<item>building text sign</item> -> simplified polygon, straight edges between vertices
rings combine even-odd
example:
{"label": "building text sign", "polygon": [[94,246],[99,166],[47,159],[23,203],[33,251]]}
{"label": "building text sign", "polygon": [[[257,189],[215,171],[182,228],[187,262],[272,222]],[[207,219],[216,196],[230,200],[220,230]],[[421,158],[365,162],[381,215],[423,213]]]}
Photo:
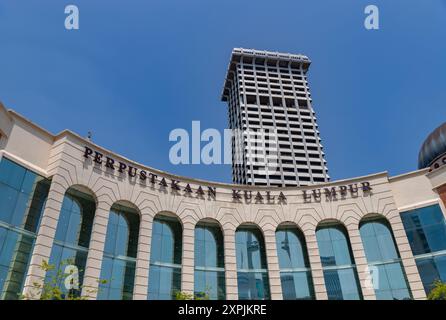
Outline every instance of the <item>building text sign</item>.
{"label": "building text sign", "polygon": [[[144,183],[148,182],[153,185],[158,185],[164,189],[169,189],[173,192],[179,194],[183,193],[184,196],[195,196],[199,198],[203,198],[207,195],[208,199],[215,200],[217,196],[217,188],[212,186],[203,186],[199,185],[194,191],[189,183],[183,182],[175,179],[162,177],[154,173],[144,170],[114,159],[90,148],[86,146],[83,157],[86,159],[91,159],[95,164],[100,165],[111,171],[126,175],[130,178],[139,180]],[[314,202],[342,200],[348,196],[353,197],[358,197],[361,190],[363,195],[369,194],[372,190],[371,183],[367,182],[354,183],[346,185],[322,187],[320,188],[301,190],[301,196],[305,202]],[[287,204],[287,198],[281,190],[273,194],[270,190],[260,191],[232,189],[232,198],[234,202],[241,202],[257,204]]]}

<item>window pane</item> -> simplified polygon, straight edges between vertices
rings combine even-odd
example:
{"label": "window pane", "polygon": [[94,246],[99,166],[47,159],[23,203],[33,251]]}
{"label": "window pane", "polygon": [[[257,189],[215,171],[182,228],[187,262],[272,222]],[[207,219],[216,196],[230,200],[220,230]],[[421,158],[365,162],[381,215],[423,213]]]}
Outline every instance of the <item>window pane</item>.
{"label": "window pane", "polygon": [[312,280],[305,241],[303,234],[295,228],[291,227],[280,227],[276,232],[276,245],[279,261],[279,265],[281,272],[281,280],[283,296],[284,300],[293,299],[314,299],[314,293]]}
{"label": "window pane", "polygon": [[106,280],[106,283],[99,286],[98,299],[115,300],[131,300],[133,297],[133,291],[135,275],[136,261],[128,261],[120,259],[108,257],[104,257],[103,262],[103,266],[101,274],[101,280]]}
{"label": "window pane", "polygon": [[367,220],[360,224],[360,232],[366,256],[372,276],[376,297],[381,300],[404,299],[411,299],[411,295],[405,273],[400,260],[399,254],[396,247],[390,227],[385,219],[377,218],[372,220]]}
{"label": "window pane", "polygon": [[349,243],[345,232],[342,227],[338,226],[331,226],[329,227],[324,227],[317,230],[316,234],[323,267],[334,266],[351,265],[353,260],[351,252]]}
{"label": "window pane", "polygon": [[352,254],[351,249],[346,230],[340,225],[326,225],[317,229],[316,236],[321,257],[321,261],[324,271],[324,277],[329,300],[355,300],[362,299],[362,295]]}
{"label": "window pane", "polygon": [[[0,299],[18,299],[23,287],[24,278],[25,278],[35,238],[35,233],[38,227],[48,193],[50,181],[41,177],[4,157],[0,161]],[[10,228],[11,224],[14,228]]]}
{"label": "window pane", "polygon": [[34,241],[34,237],[28,235],[24,235],[6,228],[0,227],[0,287],[1,299],[15,300],[19,298],[19,295],[22,290],[29,262],[31,257]]}
{"label": "window pane", "polygon": [[96,207],[94,199],[89,195],[70,189],[65,194],[57,226],[55,239],[66,244],[88,248],[90,239],[94,216]]}
{"label": "window pane", "polygon": [[302,272],[281,272],[281,280],[283,295],[283,300],[306,300],[315,299],[313,286],[312,281],[311,273],[308,271],[304,271]]}
{"label": "window pane", "polygon": [[239,227],[236,232],[236,255],[238,275],[238,292],[240,300],[257,299],[270,299],[269,284],[266,259],[265,247],[262,233],[257,228],[249,226],[245,226],[243,227]]}
{"label": "window pane", "polygon": [[434,257],[435,264],[436,264],[439,276],[439,279],[446,279],[446,255],[440,255],[442,256],[438,256]]}
{"label": "window pane", "polygon": [[195,270],[195,288],[194,292],[195,296],[201,298],[206,297],[211,300],[225,299],[225,276],[224,271],[205,271]]}
{"label": "window pane", "polygon": [[[70,188],[65,194],[57,226],[55,238],[55,242],[52,249],[49,263],[56,268],[51,272],[47,272],[46,281],[47,283],[57,279],[57,286],[67,295],[67,291],[63,282],[63,277],[57,277],[58,271],[63,273],[68,265],[73,265],[77,267],[79,272],[79,283],[82,285],[88,251],[89,243],[96,206],[95,201],[92,196]],[[80,290],[76,290],[70,294],[80,295]]]}
{"label": "window pane", "polygon": [[0,221],[6,222],[10,224],[14,210],[17,204],[17,200],[19,196],[19,192],[8,185],[0,184]]}
{"label": "window pane", "polygon": [[402,213],[401,215],[404,226],[414,255],[417,255],[439,251],[446,250],[446,227],[443,214],[439,205],[432,206],[421,208]]}
{"label": "window pane", "polygon": [[295,268],[305,268],[309,267],[307,252],[303,236],[298,235],[298,233],[292,229],[284,229],[276,231],[276,242],[277,252],[279,260],[280,269]]}
{"label": "window pane", "polygon": [[7,185],[14,189],[18,191],[22,190],[23,181],[27,170],[23,167],[18,165],[11,161],[5,158],[2,158],[0,164],[0,183]]}
{"label": "window pane", "polygon": [[393,236],[391,235],[390,230],[388,230],[388,234],[385,235],[381,234],[376,234],[378,246],[381,258],[380,260],[382,261],[386,261],[394,259],[399,259],[399,254],[397,251],[396,246],[394,242]]}
{"label": "window pane", "polygon": [[239,300],[265,300],[270,299],[269,284],[268,276],[267,272],[237,272],[238,280],[238,284]]}
{"label": "window pane", "polygon": [[416,259],[417,266],[426,294],[427,294],[432,290],[434,286],[434,282],[437,280],[441,280],[442,282],[446,282],[446,255],[441,256],[437,257],[420,258]]}
{"label": "window pane", "polygon": [[3,157],[0,162],[0,221],[26,230],[32,232],[36,232],[40,218],[48,193],[50,181],[45,179]]}
{"label": "window pane", "polygon": [[181,290],[181,268],[175,268],[155,266],[153,264],[150,268],[149,277],[149,281],[148,298],[151,300],[174,300],[176,292]]}
{"label": "window pane", "polygon": [[106,280],[106,283],[100,285],[100,291],[98,295],[98,299],[116,300],[131,300],[133,297],[133,290],[135,277],[136,257],[139,229],[139,215],[136,210],[116,204],[112,206],[109,215],[109,219],[106,238],[105,249],[100,280]]}
{"label": "window pane", "polygon": [[326,285],[328,297],[329,300],[357,300],[362,299],[359,286],[358,287],[359,282],[357,278],[356,272],[356,268],[347,268],[349,269],[331,270],[324,270],[324,277]]}
{"label": "window pane", "polygon": [[225,299],[225,285],[224,262],[223,256],[224,258],[223,236],[219,225],[215,224],[199,222],[195,229],[195,282],[195,295],[200,298],[206,297],[213,300],[218,299]]}
{"label": "window pane", "polygon": [[[413,253],[415,257],[418,270],[420,274],[426,294],[430,292],[433,287],[435,280],[446,281],[445,259],[446,255],[441,251],[446,250],[446,226],[444,216],[439,205],[434,205],[405,212],[400,215]],[[422,255],[422,257],[416,257]]]}
{"label": "window pane", "polygon": [[[47,272],[45,280],[46,283],[54,283],[64,294],[68,294],[68,291],[64,283],[64,278],[57,275],[58,272],[64,273],[68,265],[73,265],[77,267],[79,274],[79,285],[82,286],[88,251],[86,249],[82,248],[77,249],[65,247],[62,245],[55,243],[53,246],[51,256],[49,262],[50,264],[55,266],[55,269]],[[70,293],[77,296],[81,293],[79,289],[75,291]]]}
{"label": "window pane", "polygon": [[237,264],[237,269],[267,269],[265,250],[263,241],[263,237],[259,230],[254,228],[244,229],[242,228],[236,231]]}
{"label": "window pane", "polygon": [[179,221],[175,218],[163,216],[159,216],[154,219],[153,225],[151,253],[148,290],[148,298],[158,300],[170,300],[175,298],[175,293],[181,290],[181,270],[182,248],[182,227]]}

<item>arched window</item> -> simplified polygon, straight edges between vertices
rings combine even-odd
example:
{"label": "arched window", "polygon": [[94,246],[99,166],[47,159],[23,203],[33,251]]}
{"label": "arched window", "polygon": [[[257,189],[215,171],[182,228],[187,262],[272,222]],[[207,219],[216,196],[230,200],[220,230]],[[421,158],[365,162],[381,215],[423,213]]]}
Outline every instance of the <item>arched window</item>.
{"label": "arched window", "polygon": [[363,220],[360,225],[360,232],[364,249],[371,274],[377,299],[382,300],[394,300],[411,299],[411,293],[409,289],[406,277],[394,239],[390,228],[386,220],[382,218],[374,218]]}
{"label": "arched window", "polygon": [[239,300],[259,300],[270,299],[269,279],[268,276],[267,263],[263,236],[260,230],[256,227],[248,225],[240,226],[236,231],[236,243],[238,290]]}
{"label": "arched window", "polygon": [[62,290],[64,294],[71,294],[76,296],[80,294],[80,289],[72,289],[68,292],[63,282],[64,278],[56,276],[58,272],[64,273],[68,265],[74,265],[79,270],[79,284],[82,285],[83,277],[85,269],[93,222],[96,206],[94,198],[90,195],[73,188],[70,188],[65,194],[57,226],[55,238],[50,258],[49,263],[55,267],[54,270],[47,272],[46,282],[57,280],[57,286]]}
{"label": "arched window", "polygon": [[362,299],[362,295],[353,256],[347,234],[346,230],[342,225],[334,223],[321,225],[316,232],[317,239],[326,287],[329,300],[357,300]]}
{"label": "arched window", "polygon": [[283,300],[310,299],[314,299],[315,298],[311,272],[310,267],[305,239],[303,233],[294,226],[292,225],[281,225],[276,231],[276,244],[279,261],[280,273],[283,296]]}
{"label": "arched window", "polygon": [[159,215],[154,218],[152,234],[148,292],[148,298],[155,300],[167,300],[174,299],[177,292],[181,290],[182,239],[182,226],[177,218],[163,215]]}
{"label": "arched window", "polygon": [[210,299],[215,300],[224,300],[226,295],[225,283],[224,252],[223,235],[220,227],[217,223],[207,222],[200,222],[196,225],[195,232],[195,276],[194,274],[195,279],[194,283],[195,287],[195,296],[206,296]]}
{"label": "arched window", "polygon": [[101,283],[99,288],[98,299],[113,300],[131,300],[133,296],[133,291],[135,275],[137,251],[140,221],[138,212],[133,208],[115,203],[110,210],[101,274],[100,279],[107,282]]}
{"label": "arched window", "polygon": [[8,299],[6,300],[18,299],[22,290],[33,248],[36,235],[42,214],[44,209],[50,185],[50,181],[19,165],[11,161],[4,157],[0,159],[0,253],[0,299]]}

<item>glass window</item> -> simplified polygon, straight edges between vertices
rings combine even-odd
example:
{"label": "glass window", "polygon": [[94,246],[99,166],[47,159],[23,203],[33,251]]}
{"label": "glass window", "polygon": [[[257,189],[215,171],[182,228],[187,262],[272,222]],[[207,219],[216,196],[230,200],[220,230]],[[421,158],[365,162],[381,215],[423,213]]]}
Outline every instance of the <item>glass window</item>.
{"label": "glass window", "polygon": [[412,297],[398,251],[389,225],[386,220],[378,218],[363,221],[360,225],[360,231],[361,237],[372,278],[376,296],[380,300],[390,300],[411,299]]}
{"label": "glass window", "polygon": [[435,205],[427,207],[421,208],[402,213],[401,217],[414,255],[429,253],[446,250],[446,226],[443,214],[439,205]]}
{"label": "glass window", "polygon": [[69,189],[66,194],[63,201],[56,231],[55,240],[66,244],[88,248],[92,229],[95,210],[95,202],[92,197],[88,195],[75,190]]}
{"label": "glass window", "polygon": [[238,292],[240,300],[261,300],[270,299],[269,281],[268,276],[265,248],[263,236],[258,228],[250,226],[242,226],[237,229],[236,234],[236,252],[238,283]]}
{"label": "glass window", "polygon": [[170,300],[175,298],[176,292],[181,290],[182,237],[182,227],[178,219],[165,216],[156,216],[153,223],[151,252],[149,276],[148,294],[148,298],[152,300]]}
{"label": "glass window", "polygon": [[133,292],[135,275],[137,250],[139,231],[139,213],[135,210],[121,205],[115,204],[111,209],[109,216],[101,275],[100,279],[107,282],[101,284],[99,288],[98,299],[111,300],[131,300],[133,297]]}
{"label": "glass window", "polygon": [[50,181],[3,157],[0,162],[0,295],[1,299],[18,299],[23,287],[24,280],[27,272],[29,262],[32,252],[37,230],[49,191]]}
{"label": "glass window", "polygon": [[427,295],[431,291],[436,280],[446,281],[446,226],[444,216],[439,204],[403,212],[401,215],[404,227],[421,277]]}
{"label": "glass window", "polygon": [[312,276],[310,271],[302,272],[291,272],[281,271],[280,274],[282,287],[283,297],[284,300],[306,300],[315,299]]}
{"label": "glass window", "polygon": [[0,227],[0,280],[1,298],[8,300],[14,300],[18,299],[23,287],[23,283],[25,279],[29,262],[32,252],[35,239],[35,235],[29,235],[2,227]]}
{"label": "glass window", "polygon": [[0,222],[35,233],[37,229],[47,196],[49,191],[50,181],[3,157],[0,162]]}
{"label": "glass window", "polygon": [[58,272],[64,274],[66,269],[69,265],[73,265],[78,268],[79,276],[79,283],[80,287],[82,284],[88,253],[88,249],[80,247],[70,247],[55,243],[52,249],[49,263],[55,267],[54,270],[48,271],[46,275],[46,282],[51,282],[65,294],[69,294],[75,296],[79,296],[81,293],[81,289],[77,290],[73,289],[68,292],[67,288],[65,286],[63,277],[58,276]]}
{"label": "glass window", "polygon": [[207,297],[212,300],[225,299],[226,292],[225,287],[224,251],[223,236],[220,228],[218,224],[203,222],[197,224],[195,231],[195,279],[194,283],[195,287],[195,295],[199,297]]}
{"label": "glass window", "polygon": [[318,228],[316,234],[321,260],[328,297],[329,300],[357,300],[362,299],[362,295],[351,249],[345,228],[338,224],[330,224]]}
{"label": "glass window", "polygon": [[309,299],[313,299],[315,298],[311,272],[308,258],[307,249],[304,237],[302,233],[294,227],[290,226],[285,226],[283,227],[279,227],[276,233],[276,245],[279,262],[283,296],[284,300]]}
{"label": "glass window", "polygon": [[432,290],[434,282],[437,280],[441,280],[442,282],[446,282],[446,255],[440,255],[436,256],[433,256],[416,258],[416,264],[422,280],[425,291],[428,293]]}
{"label": "glass window", "polygon": [[324,278],[328,296],[328,300],[358,300],[362,298],[360,292],[359,283],[356,272],[356,269],[352,267],[348,268],[336,269],[324,269]]}
{"label": "glass window", "polygon": [[[79,272],[79,284],[82,285],[89,245],[91,233],[96,206],[94,198],[90,195],[84,193],[70,188],[65,194],[60,213],[56,231],[55,239],[51,253],[49,263],[55,267],[53,271],[48,271],[46,277],[46,281],[53,281],[58,279],[57,272],[64,272],[68,265],[72,265],[76,266]],[[63,283],[59,280],[58,286],[64,294],[68,293],[65,287]],[[80,290],[73,290],[68,292],[73,295],[80,295]]]}

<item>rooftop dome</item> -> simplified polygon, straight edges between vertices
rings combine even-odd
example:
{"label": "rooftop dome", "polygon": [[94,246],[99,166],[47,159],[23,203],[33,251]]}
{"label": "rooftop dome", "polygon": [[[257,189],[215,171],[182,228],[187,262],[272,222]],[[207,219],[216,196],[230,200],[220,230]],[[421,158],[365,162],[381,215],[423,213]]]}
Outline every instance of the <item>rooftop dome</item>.
{"label": "rooftop dome", "polygon": [[433,162],[435,160],[442,155],[446,153],[446,122],[440,126],[433,131],[426,139],[423,144],[420,150],[418,158],[418,169],[429,167]]}

